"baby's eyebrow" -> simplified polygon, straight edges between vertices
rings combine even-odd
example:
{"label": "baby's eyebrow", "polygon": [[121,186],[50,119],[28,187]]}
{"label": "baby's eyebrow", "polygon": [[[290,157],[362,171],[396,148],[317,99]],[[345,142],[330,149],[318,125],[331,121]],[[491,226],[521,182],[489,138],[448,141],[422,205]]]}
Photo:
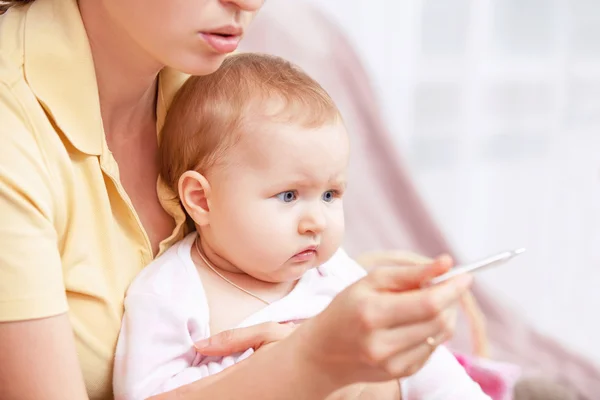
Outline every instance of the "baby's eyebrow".
{"label": "baby's eyebrow", "polygon": [[347,180],[345,177],[337,176],[333,176],[329,179],[329,183],[333,185],[339,186],[343,188],[346,188],[347,186]]}
{"label": "baby's eyebrow", "polygon": [[[323,181],[313,178],[309,176],[293,176],[283,180],[273,186],[281,187],[285,186],[289,187],[300,188],[310,188],[323,185]],[[328,185],[338,187],[344,189],[347,187],[347,181],[345,176],[340,175],[336,174],[337,175],[330,176],[326,183]]]}

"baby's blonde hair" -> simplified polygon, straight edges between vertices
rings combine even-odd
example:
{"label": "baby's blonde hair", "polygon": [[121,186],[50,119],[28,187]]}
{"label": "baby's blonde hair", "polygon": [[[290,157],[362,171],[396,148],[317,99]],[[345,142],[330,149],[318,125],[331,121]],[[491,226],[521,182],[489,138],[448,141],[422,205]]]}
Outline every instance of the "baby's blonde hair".
{"label": "baby's blonde hair", "polygon": [[223,161],[225,152],[236,144],[248,128],[249,123],[263,120],[297,124],[310,129],[341,121],[341,116],[332,99],[318,83],[297,67],[284,59],[274,56],[250,53],[243,53],[227,57],[222,66],[211,75],[190,77],[177,94],[169,110],[161,134],[161,142],[159,154],[161,178],[173,192],[177,193],[178,180],[185,171],[194,170],[204,173],[210,168]]}

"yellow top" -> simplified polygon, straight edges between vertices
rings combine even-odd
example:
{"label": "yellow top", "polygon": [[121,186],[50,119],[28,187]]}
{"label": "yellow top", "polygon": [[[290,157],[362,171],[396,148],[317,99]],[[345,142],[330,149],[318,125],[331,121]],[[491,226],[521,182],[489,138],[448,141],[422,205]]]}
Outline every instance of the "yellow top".
{"label": "yellow top", "polygon": [[[106,144],[101,118],[95,73],[86,33],[75,0],[37,0],[29,6],[14,8],[0,17],[0,321],[24,320],[57,315],[68,311],[75,335],[80,362],[89,396],[94,400],[111,398],[112,362],[122,315],[124,293],[132,279],[152,258],[150,242],[120,182],[118,167]],[[159,76],[158,127],[175,92],[185,80],[185,75],[165,69]],[[166,207],[177,222],[173,235],[161,244],[161,252],[184,235],[184,217],[181,209],[171,204]]]}

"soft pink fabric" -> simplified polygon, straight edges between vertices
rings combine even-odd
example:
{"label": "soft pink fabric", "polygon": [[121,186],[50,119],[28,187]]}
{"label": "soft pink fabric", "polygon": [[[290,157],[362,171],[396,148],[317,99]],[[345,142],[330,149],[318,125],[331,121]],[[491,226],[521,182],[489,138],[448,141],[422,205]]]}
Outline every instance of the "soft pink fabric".
{"label": "soft pink fabric", "polygon": [[[346,248],[353,256],[367,250],[400,248],[417,251],[430,256],[452,251],[421,201],[381,118],[370,82],[360,60],[346,38],[334,24],[306,1],[288,0],[267,2],[243,43],[243,50],[272,53],[286,58],[301,66],[327,89],[340,107],[348,126],[353,146],[350,170],[350,185],[346,199],[347,231]],[[487,293],[485,287],[475,284],[473,291],[488,320],[488,327],[494,359],[518,363],[527,372],[538,371],[576,388],[587,399],[596,399],[600,390],[600,369],[582,356],[578,355],[554,340],[535,331],[519,313],[509,309]],[[458,350],[469,352],[470,345],[465,321],[452,344]]]}
{"label": "soft pink fabric", "polygon": [[513,364],[497,362],[461,354],[454,354],[458,361],[463,366],[470,377],[481,386],[482,390],[494,400],[512,400],[513,387],[521,375],[521,368]]}

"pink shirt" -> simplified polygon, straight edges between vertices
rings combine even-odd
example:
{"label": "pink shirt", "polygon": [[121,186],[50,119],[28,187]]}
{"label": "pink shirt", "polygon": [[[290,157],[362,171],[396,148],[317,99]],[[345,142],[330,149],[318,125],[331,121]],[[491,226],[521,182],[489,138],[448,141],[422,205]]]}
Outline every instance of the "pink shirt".
{"label": "pink shirt", "polygon": [[[116,352],[113,385],[116,400],[138,400],[162,393],[217,373],[251,355],[253,350],[225,357],[204,357],[197,354],[192,344],[210,336],[209,323],[210,313],[203,285],[191,257],[191,249],[195,236],[194,232],[172,247],[143,270],[129,288],[125,301],[125,312]],[[340,249],[327,263],[306,273],[288,296],[265,307],[242,322],[239,328],[269,321],[281,322],[311,318],[326,308],[336,294],[365,275],[365,271]],[[442,400],[459,399],[489,399],[469,377],[461,366],[445,347],[440,346],[423,369],[401,383],[404,399]]]}

